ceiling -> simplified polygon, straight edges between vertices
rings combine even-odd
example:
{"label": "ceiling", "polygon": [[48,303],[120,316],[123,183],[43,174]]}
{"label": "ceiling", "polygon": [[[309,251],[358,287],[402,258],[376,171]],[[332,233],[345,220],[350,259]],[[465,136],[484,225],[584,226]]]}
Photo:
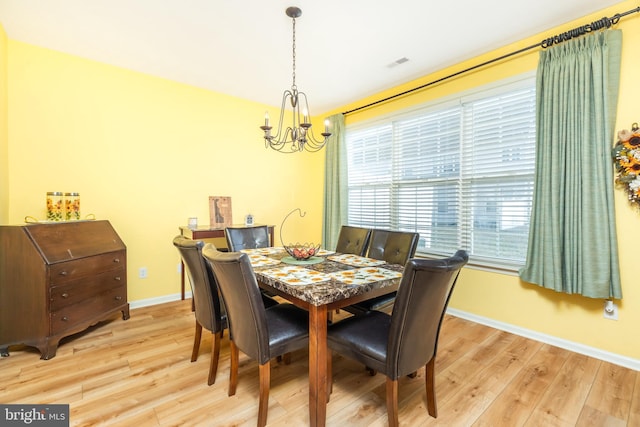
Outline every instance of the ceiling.
{"label": "ceiling", "polygon": [[[432,0],[243,0],[0,0],[0,21],[10,39],[16,40],[270,105],[279,106],[282,92],[292,84],[292,20],[284,14],[287,6],[299,6],[303,13],[296,21],[296,85],[308,95],[312,115],[321,114],[367,96],[539,33],[550,37],[554,28],[620,2],[620,0],[483,0],[436,1]],[[409,60],[401,64],[397,63],[402,57]]]}

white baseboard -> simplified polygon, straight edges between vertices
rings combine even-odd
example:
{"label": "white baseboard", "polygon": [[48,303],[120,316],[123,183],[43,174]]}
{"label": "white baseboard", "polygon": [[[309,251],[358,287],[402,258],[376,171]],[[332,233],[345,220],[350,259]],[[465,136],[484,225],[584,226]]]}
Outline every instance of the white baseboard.
{"label": "white baseboard", "polygon": [[[177,293],[158,297],[150,298],[142,300],[130,301],[130,308],[132,309],[150,306],[161,304],[169,302],[177,301],[181,299],[181,294]],[[189,299],[192,295],[190,291],[185,291],[185,299]]]}
{"label": "white baseboard", "polygon": [[571,351],[601,360],[631,369],[636,371],[640,371],[640,360],[605,351],[592,347],[562,339],[549,335],[537,332],[466,312],[457,309],[447,308],[447,314],[491,327],[548,344]]}

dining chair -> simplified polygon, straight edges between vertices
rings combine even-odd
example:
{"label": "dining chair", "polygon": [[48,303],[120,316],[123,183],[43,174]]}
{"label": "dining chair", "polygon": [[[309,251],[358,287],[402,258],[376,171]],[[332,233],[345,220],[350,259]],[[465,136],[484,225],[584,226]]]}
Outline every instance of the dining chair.
{"label": "dining chair", "polygon": [[[468,261],[467,251],[459,250],[453,256],[442,259],[412,259],[407,262],[391,315],[378,311],[371,311],[359,316],[353,316],[329,326],[327,340],[329,350],[360,362],[386,375],[386,400],[389,426],[393,427],[398,426],[398,379],[412,373],[425,365],[425,377],[428,414],[437,419],[437,410],[435,392],[435,360],[440,329],[448,303],[461,269]],[[329,355],[328,365],[328,378],[331,383],[331,355]]]}
{"label": "dining chair", "polygon": [[351,226],[343,225],[340,230],[336,247],[336,253],[353,254],[361,256],[365,255],[371,234],[371,229]]}
{"label": "dining chair", "polygon": [[217,369],[219,357],[220,342],[224,331],[228,326],[226,310],[220,299],[218,288],[213,272],[202,256],[202,250],[205,243],[201,240],[194,240],[181,236],[176,236],[173,240],[173,245],[178,249],[188,275],[193,297],[195,317],[195,331],[191,362],[197,361],[201,341],[202,329],[204,328],[212,332],[212,352],[208,378],[208,385],[215,383]]}
{"label": "dining chair", "polygon": [[270,360],[276,357],[308,346],[308,312],[288,303],[283,303],[266,308],[261,301],[261,293],[254,272],[247,254],[239,252],[219,252],[212,243],[208,243],[203,250],[203,255],[212,268],[218,282],[228,313],[230,333],[230,355],[231,363],[228,396],[235,395],[238,378],[239,350],[258,362],[259,366],[259,398],[258,427],[265,426],[267,419],[270,379]]}
{"label": "dining chair", "polygon": [[270,247],[272,245],[269,236],[268,226],[262,226],[240,227],[229,227],[225,228],[225,236],[228,248],[230,252],[237,252],[243,249],[253,249]]}
{"label": "dining chair", "polygon": [[[268,226],[262,226],[240,227],[225,227],[225,234],[228,250],[231,252],[237,252],[246,249],[253,249],[266,248],[273,245],[270,241]],[[272,298],[276,294],[263,290],[260,291],[268,298]]]}
{"label": "dining chair", "polygon": [[[419,240],[419,233],[415,232],[408,232],[374,229],[372,231],[367,253],[367,257],[384,261],[391,264],[405,265],[408,260],[414,256],[416,251]],[[389,310],[394,301],[397,293],[394,292],[370,299],[345,307],[344,310],[357,315],[373,310]]]}

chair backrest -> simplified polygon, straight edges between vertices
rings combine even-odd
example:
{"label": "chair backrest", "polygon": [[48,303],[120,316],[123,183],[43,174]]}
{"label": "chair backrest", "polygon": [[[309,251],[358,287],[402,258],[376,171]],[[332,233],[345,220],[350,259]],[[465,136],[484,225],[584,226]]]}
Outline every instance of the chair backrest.
{"label": "chair backrest", "polygon": [[178,250],[180,254],[189,279],[192,291],[195,311],[195,316],[198,322],[202,327],[215,333],[224,329],[227,325],[225,305],[221,302],[216,280],[210,267],[203,257],[202,252],[204,245],[203,241],[189,239],[183,236],[176,236],[173,240],[173,244]]}
{"label": "chair backrest", "polygon": [[361,256],[365,255],[371,234],[371,229],[343,225],[340,231],[336,247],[336,253],[353,254]]}
{"label": "chair backrest", "polygon": [[468,261],[468,253],[459,249],[452,257],[434,260],[413,258],[407,262],[397,294],[391,318],[387,351],[387,374],[392,380],[407,375],[426,365],[436,354],[440,328],[451,295],[461,269]]}
{"label": "chair backrest", "polygon": [[235,344],[241,351],[262,364],[270,360],[269,341],[269,333],[267,323],[266,312],[258,284],[247,254],[239,252],[219,252],[212,243],[207,243],[203,250],[203,255],[212,267],[225,303],[229,320],[230,334]]}
{"label": "chair backrest", "polygon": [[250,249],[263,248],[271,246],[269,238],[268,226],[245,227],[229,227],[225,228],[225,235],[229,251],[233,252],[237,252],[243,249]]}
{"label": "chair backrest", "polygon": [[388,230],[375,229],[372,231],[367,257],[386,261],[387,263],[405,265],[407,261],[415,255],[419,239],[419,233],[413,232],[390,231]]}

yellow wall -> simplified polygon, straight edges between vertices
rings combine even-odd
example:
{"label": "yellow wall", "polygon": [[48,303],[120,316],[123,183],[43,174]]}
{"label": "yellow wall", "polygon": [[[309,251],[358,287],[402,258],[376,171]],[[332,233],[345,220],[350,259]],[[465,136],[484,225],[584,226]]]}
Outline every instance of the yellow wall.
{"label": "yellow wall", "polygon": [[[284,155],[264,148],[260,127],[267,106],[22,43],[8,40],[9,91],[9,187],[11,198],[8,223],[21,224],[26,215],[44,219],[46,191],[78,191],[81,196],[81,214],[109,220],[127,245],[129,300],[135,301],[179,293],[178,254],[170,242],[190,216],[197,216],[201,224],[209,221],[209,195],[232,197],[233,222],[242,223],[246,214],[253,213],[256,223],[276,224],[276,241],[281,222],[287,213],[298,206],[308,212],[304,220],[287,222],[283,236],[284,240],[319,241],[321,237],[323,153]],[[138,268],[148,267],[148,279],[138,279]],[[274,103],[280,102],[279,93],[274,93]],[[275,108],[270,115],[277,117]]]}
{"label": "yellow wall", "polygon": [[[475,270],[468,268],[464,270],[449,307],[505,323],[636,359],[640,359],[640,341],[635,339],[640,321],[640,289],[637,282],[637,244],[640,240],[640,210],[629,205],[622,190],[616,190],[616,204],[620,262],[624,300],[619,301],[619,321],[603,319],[603,301],[557,293],[520,281],[518,277]],[[347,125],[422,103],[536,69],[539,50],[535,49],[480,70],[463,75],[401,99],[347,115]],[[617,129],[630,128],[632,123],[640,121],[637,101],[640,97],[640,85],[637,78],[640,61],[638,50],[640,43],[640,14],[634,14],[620,20],[616,28],[623,29],[623,49],[621,83],[617,122]],[[636,8],[636,1],[624,1],[614,7],[497,50],[393,89],[343,107],[338,111],[345,111],[427,83],[502,55],[537,43],[546,38],[598,19]]]}
{"label": "yellow wall", "polygon": [[8,117],[7,110],[7,37],[2,25],[0,26],[0,224],[6,222],[8,218],[9,201],[8,174],[8,144],[7,121]]}

